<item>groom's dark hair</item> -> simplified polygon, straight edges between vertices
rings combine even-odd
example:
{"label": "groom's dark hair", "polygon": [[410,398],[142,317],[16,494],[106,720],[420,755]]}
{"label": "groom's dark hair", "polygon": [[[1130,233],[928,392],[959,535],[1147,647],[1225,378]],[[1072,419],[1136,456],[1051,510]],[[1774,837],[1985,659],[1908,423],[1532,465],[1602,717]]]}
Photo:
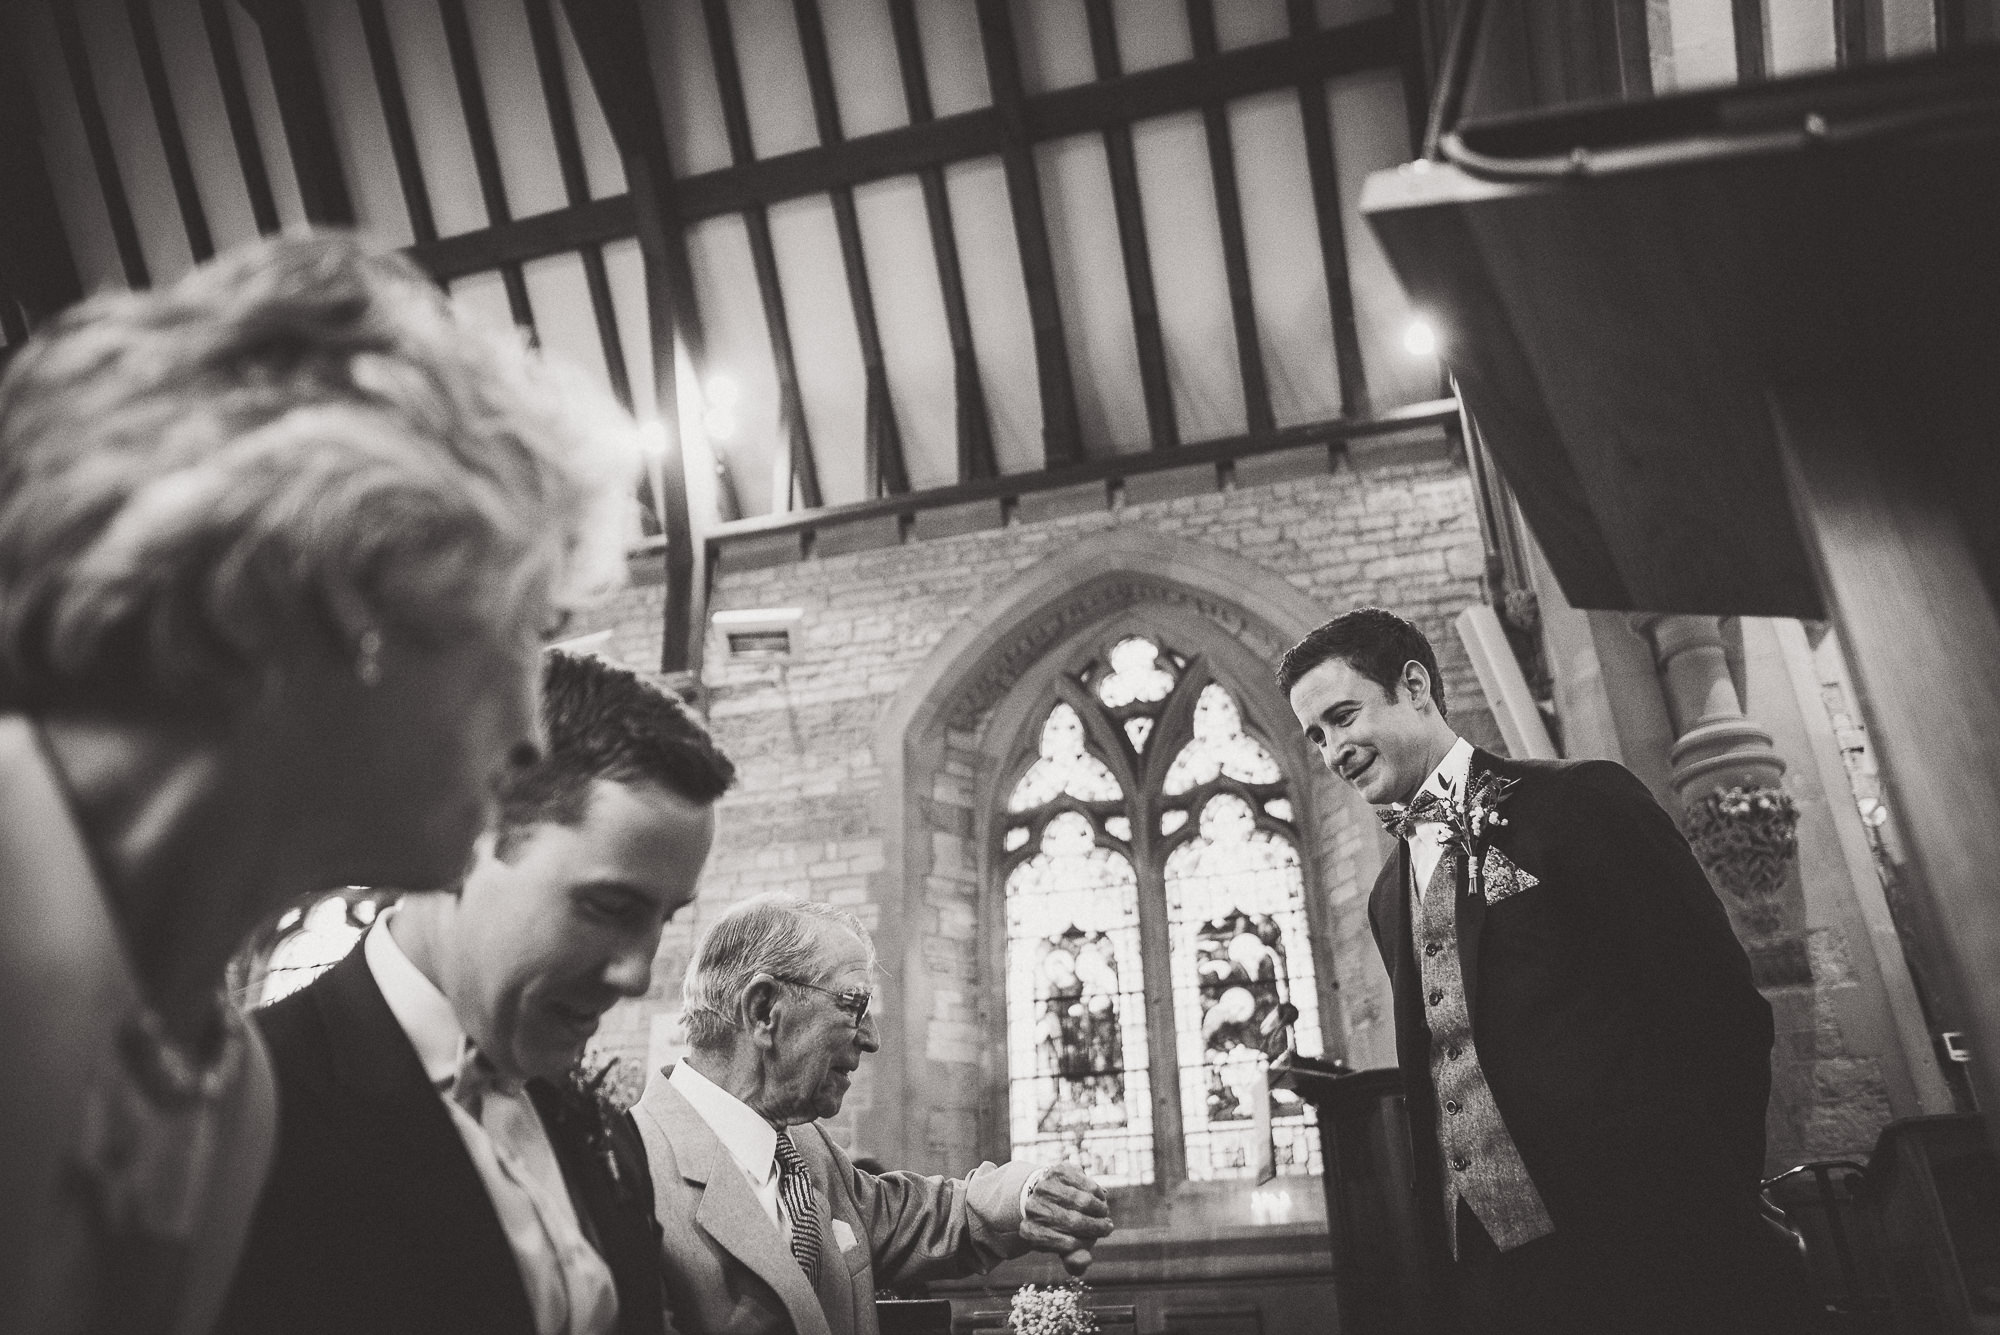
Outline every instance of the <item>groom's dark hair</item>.
{"label": "groom's dark hair", "polygon": [[495,853],[509,859],[531,829],[540,824],[580,825],[586,817],[595,781],[655,784],[701,806],[713,804],[734,781],[734,766],[680,697],[600,658],[551,650],[544,652],[540,711],[547,735],[547,748],[535,763],[510,774],[501,789]]}
{"label": "groom's dark hair", "polygon": [[1426,670],[1431,683],[1431,694],[1441,718],[1448,717],[1444,686],[1433,649],[1427,637],[1411,622],[1385,609],[1367,606],[1348,611],[1314,630],[1282,655],[1277,668],[1278,687],[1286,697],[1301,678],[1325,662],[1339,658],[1355,671],[1378,685],[1393,698],[1399,686],[1405,664],[1414,660]]}

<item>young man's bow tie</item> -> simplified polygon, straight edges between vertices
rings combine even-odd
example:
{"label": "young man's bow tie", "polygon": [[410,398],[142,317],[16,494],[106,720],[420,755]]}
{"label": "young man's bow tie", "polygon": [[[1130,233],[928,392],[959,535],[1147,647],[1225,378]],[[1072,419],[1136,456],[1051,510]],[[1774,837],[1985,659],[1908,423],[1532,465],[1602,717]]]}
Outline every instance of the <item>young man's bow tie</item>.
{"label": "young man's bow tie", "polygon": [[1396,804],[1376,809],[1376,815],[1391,834],[1400,839],[1408,839],[1418,823],[1448,821],[1448,810],[1436,793],[1427,789],[1420,792],[1410,805]]}

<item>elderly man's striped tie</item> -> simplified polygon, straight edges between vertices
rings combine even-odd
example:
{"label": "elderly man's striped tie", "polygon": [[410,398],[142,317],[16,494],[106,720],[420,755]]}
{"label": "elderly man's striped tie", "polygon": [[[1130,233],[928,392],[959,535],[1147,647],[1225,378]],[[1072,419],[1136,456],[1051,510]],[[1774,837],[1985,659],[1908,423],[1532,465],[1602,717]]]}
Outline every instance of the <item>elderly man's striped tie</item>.
{"label": "elderly man's striped tie", "polygon": [[791,1247],[809,1282],[816,1285],[821,1246],[820,1228],[811,1181],[803,1160],[787,1132],[780,1131],[776,1140],[775,1159],[779,1174],[779,1193],[787,1208],[792,1226]]}

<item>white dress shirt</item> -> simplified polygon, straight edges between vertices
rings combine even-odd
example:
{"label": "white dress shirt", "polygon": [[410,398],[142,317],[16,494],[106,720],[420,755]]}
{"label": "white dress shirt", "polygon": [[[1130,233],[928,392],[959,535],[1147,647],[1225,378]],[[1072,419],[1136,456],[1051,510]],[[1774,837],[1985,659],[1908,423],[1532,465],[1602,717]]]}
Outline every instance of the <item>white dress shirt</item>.
{"label": "white dress shirt", "polygon": [[[1449,838],[1450,828],[1441,820],[1417,821],[1407,838],[1415,881],[1419,897],[1425,893]],[[1418,791],[1428,791],[1462,809],[1464,805],[1466,784],[1473,747],[1466,739],[1458,738]]]}
{"label": "white dress shirt", "polygon": [[477,1119],[451,1093],[467,1039],[446,996],[409,960],[387,929],[393,910],[370,930],[363,944],[364,958],[387,1005],[412,1046],[451,1117],[500,1220],[526,1289],[537,1335],[611,1335],[619,1312],[610,1268],[586,1238],[546,1129],[524,1089],[499,1083],[485,1093]]}
{"label": "white dress shirt", "polygon": [[790,1211],[781,1198],[775,1155],[778,1130],[758,1112],[684,1061],[676,1062],[668,1081],[716,1135],[745,1176],[766,1216],[777,1226],[788,1248],[792,1235]]}

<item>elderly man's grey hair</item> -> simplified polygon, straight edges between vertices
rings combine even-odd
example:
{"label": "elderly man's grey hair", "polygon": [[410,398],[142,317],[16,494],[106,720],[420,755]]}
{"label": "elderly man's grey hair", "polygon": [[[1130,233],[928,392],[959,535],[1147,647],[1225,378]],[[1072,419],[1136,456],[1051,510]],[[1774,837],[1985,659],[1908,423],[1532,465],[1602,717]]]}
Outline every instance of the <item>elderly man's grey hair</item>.
{"label": "elderly man's grey hair", "polygon": [[202,708],[229,704],[289,638],[318,633],[336,655],[352,653],[357,615],[388,633],[439,643],[478,623],[508,628],[551,592],[558,603],[620,579],[640,455],[638,427],[603,387],[529,350],[513,330],[489,330],[459,315],[411,261],[372,253],[349,235],[266,240],[229,253],[161,291],[99,294],[50,321],[13,359],[0,386],[0,709],[77,707]]}
{"label": "elderly man's grey hair", "polygon": [[689,1046],[698,1051],[716,1051],[729,1047],[736,1026],[735,1009],[743,991],[759,972],[809,983],[821,982],[826,973],[825,951],[817,928],[829,922],[852,932],[866,947],[871,972],[877,963],[872,938],[859,918],[848,909],[771,891],[731,905],[704,933],[687,968],[682,995],[682,1018]]}

